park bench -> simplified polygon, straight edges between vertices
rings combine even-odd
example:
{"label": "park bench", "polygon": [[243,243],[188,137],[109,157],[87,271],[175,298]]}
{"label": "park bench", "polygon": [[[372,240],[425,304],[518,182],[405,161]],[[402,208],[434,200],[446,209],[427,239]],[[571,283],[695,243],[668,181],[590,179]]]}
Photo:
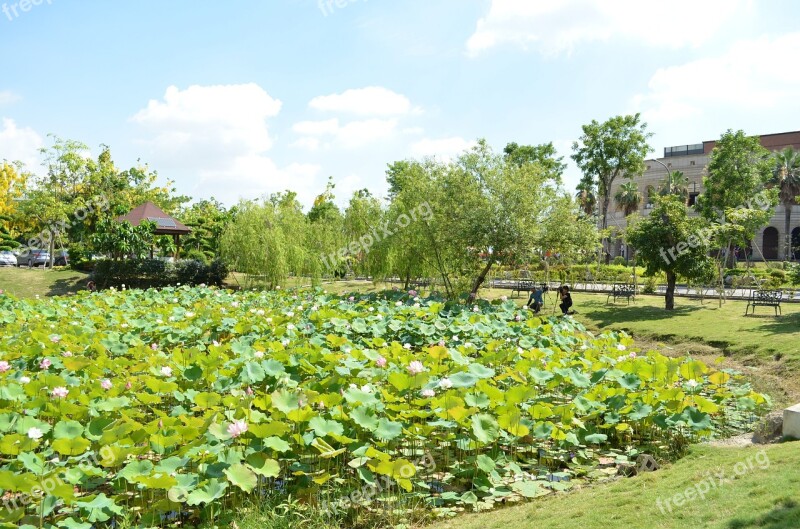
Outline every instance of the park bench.
{"label": "park bench", "polygon": [[529,292],[535,288],[535,283],[531,280],[518,280],[512,288],[511,294],[514,296],[514,292],[520,293],[524,291],[525,292]]}
{"label": "park bench", "polygon": [[782,314],[780,305],[783,297],[783,292],[779,290],[753,290],[747,304],[745,316],[748,315],[751,306],[753,309],[752,315],[753,314],[756,306],[766,306],[774,308],[776,317],[780,312]]}
{"label": "park bench", "polygon": [[610,292],[607,297],[607,304],[613,297],[613,303],[616,303],[617,298],[625,298],[629,305],[631,298],[635,299],[635,289],[634,285],[630,284],[614,284]]}

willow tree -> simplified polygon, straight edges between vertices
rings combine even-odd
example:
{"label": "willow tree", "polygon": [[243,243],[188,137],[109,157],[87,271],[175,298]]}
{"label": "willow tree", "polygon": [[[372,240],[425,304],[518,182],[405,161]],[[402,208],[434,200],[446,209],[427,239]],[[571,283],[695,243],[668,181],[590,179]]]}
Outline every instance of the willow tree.
{"label": "willow tree", "polygon": [[244,201],[238,204],[234,219],[227,225],[220,242],[220,252],[223,260],[235,271],[245,274],[247,286],[252,286],[259,277],[271,288],[285,283],[288,275],[286,256],[287,239],[278,222],[275,206],[271,202],[259,203],[251,201]]}

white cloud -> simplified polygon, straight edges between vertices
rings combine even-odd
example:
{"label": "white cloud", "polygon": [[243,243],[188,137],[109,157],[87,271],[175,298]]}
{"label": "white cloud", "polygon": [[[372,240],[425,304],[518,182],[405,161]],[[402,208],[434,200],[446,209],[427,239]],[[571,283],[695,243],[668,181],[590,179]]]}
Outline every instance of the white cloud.
{"label": "white cloud", "polygon": [[700,59],[685,64],[660,69],[650,79],[648,92],[634,97],[631,104],[634,110],[641,111],[645,120],[654,123],[667,123],[690,119],[697,121],[704,115],[722,113],[727,116],[727,120],[733,120],[740,116],[758,113],[765,120],[772,115],[796,115],[800,109],[800,101],[797,97],[797,88],[800,84],[800,69],[786,66],[795,63],[800,53],[800,33],[792,33],[774,38],[763,37],[758,39],[738,42],[722,55]]}
{"label": "white cloud", "polygon": [[7,105],[15,102],[21,99],[19,96],[9,90],[0,91],[0,105]]}
{"label": "white cloud", "polygon": [[433,156],[441,159],[448,160],[473,147],[477,143],[460,137],[450,137],[446,138],[435,139],[425,138],[411,145],[411,153],[413,157],[422,157]]}
{"label": "white cloud", "polygon": [[320,147],[320,141],[326,141],[324,146],[328,148],[339,147],[350,149],[356,149],[391,137],[397,129],[398,122],[394,119],[372,119],[353,121],[342,124],[335,118],[330,120],[318,121],[304,121],[296,123],[293,127],[293,131],[304,136],[295,141],[291,146],[302,147],[311,150],[315,150]]}
{"label": "white cloud", "polygon": [[579,44],[608,40],[612,38],[628,39],[644,45],[672,48],[689,46],[696,47],[709,40],[746,2],[742,0],[674,0],[668,4],[638,0],[565,0],[554,2],[523,0],[492,0],[489,13],[478,21],[476,30],[467,42],[467,53],[473,56],[498,45],[509,44],[526,49],[535,49],[546,55],[570,52]]}
{"label": "white cloud", "polygon": [[29,127],[20,128],[13,119],[7,118],[3,118],[0,133],[0,160],[16,161],[20,161],[24,163],[27,170],[34,172],[38,171],[40,165],[39,150],[43,145],[43,138],[33,129]]}
{"label": "white cloud", "polygon": [[132,121],[142,126],[148,136],[140,142],[149,149],[146,159],[162,172],[181,181],[182,187],[199,198],[213,196],[229,205],[241,198],[254,198],[291,187],[298,192],[301,201],[307,204],[313,202],[314,191],[325,184],[317,180],[320,166],[308,164],[292,164],[280,168],[267,154],[273,143],[269,133],[268,119],[279,115],[282,104],[255,83],[242,85],[192,86],[184,90],[173,86],[168,88],[162,100],[151,100],[146,107],[132,117]]}
{"label": "white cloud", "polygon": [[394,116],[405,115],[411,112],[412,108],[410,100],[405,96],[383,87],[372,86],[358,89],[349,89],[342,93],[316,97],[310,101],[309,107],[318,110],[330,112],[347,113],[363,116]]}

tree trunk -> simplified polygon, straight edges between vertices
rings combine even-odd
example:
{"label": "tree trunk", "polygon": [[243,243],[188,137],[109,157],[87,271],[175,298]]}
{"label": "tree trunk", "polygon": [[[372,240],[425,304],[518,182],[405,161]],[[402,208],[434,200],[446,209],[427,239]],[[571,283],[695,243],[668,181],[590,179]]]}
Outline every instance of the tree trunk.
{"label": "tree trunk", "polygon": [[665,310],[674,310],[674,295],[676,280],[676,273],[667,270],[666,275],[667,281],[667,285],[665,297]]}
{"label": "tree trunk", "polygon": [[[603,205],[601,215],[601,227],[604,232],[607,229],[608,225],[607,220],[607,215],[609,207],[610,201],[610,196],[608,190],[603,197]],[[603,250],[605,254],[604,259],[607,266],[610,262],[610,253],[609,248],[610,242],[606,234],[604,233],[603,240]],[[610,185],[609,187],[606,189],[610,189]]]}
{"label": "tree trunk", "polygon": [[473,298],[477,295],[478,290],[485,280],[485,279],[494,263],[494,260],[490,258],[485,266],[475,281],[472,288],[470,297]]}
{"label": "tree trunk", "polygon": [[785,214],[785,248],[784,261],[792,261],[791,234],[791,223],[792,205],[787,203],[784,204]]}
{"label": "tree trunk", "polygon": [[[55,257],[54,255],[55,247],[55,240],[54,242],[55,235],[54,231],[50,231],[49,253],[50,261],[49,266],[51,271],[53,270]],[[45,264],[42,265],[46,268],[48,266]]]}

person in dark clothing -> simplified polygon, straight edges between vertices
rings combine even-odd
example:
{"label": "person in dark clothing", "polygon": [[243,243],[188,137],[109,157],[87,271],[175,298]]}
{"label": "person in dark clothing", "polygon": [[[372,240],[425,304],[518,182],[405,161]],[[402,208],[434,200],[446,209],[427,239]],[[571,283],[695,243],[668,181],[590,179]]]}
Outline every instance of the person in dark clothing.
{"label": "person in dark clothing", "polygon": [[559,306],[561,310],[563,315],[574,314],[574,311],[570,310],[573,304],[570,292],[568,286],[564,285],[558,288],[558,290],[561,300],[561,302]]}
{"label": "person in dark clothing", "polygon": [[543,290],[539,287],[535,287],[531,293],[528,301],[526,306],[532,309],[536,315],[539,313],[543,305]]}

